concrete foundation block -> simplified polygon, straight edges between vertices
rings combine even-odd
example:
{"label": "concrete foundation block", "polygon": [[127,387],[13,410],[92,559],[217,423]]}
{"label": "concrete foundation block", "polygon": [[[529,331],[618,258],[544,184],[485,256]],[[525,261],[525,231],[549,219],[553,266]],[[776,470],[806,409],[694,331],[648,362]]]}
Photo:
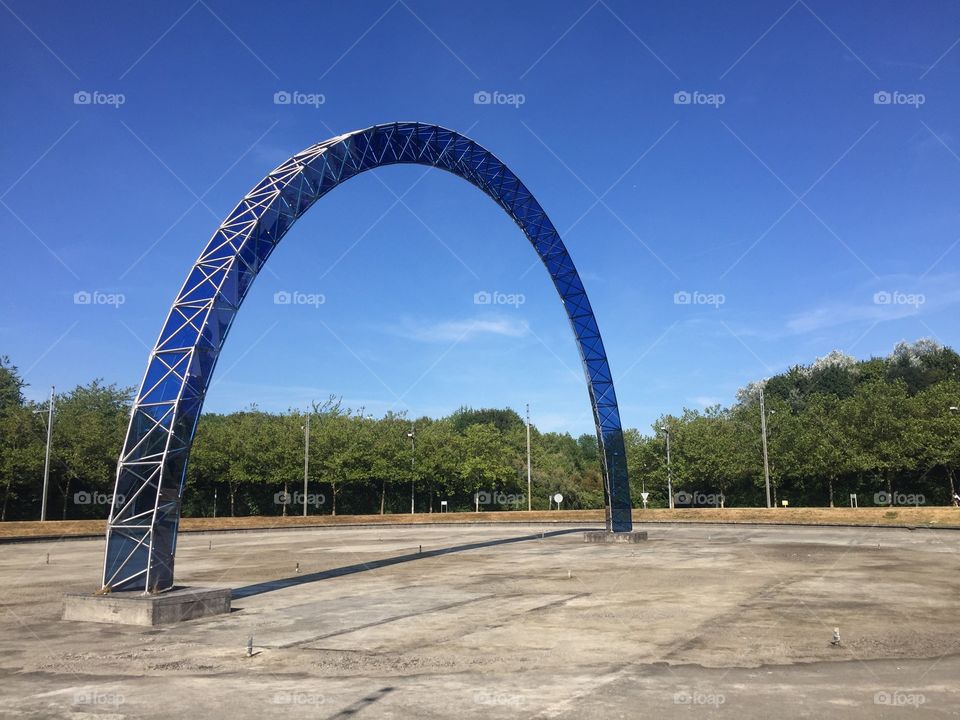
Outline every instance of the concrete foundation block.
{"label": "concrete foundation block", "polygon": [[154,626],[173,623],[230,612],[231,606],[231,589],[192,588],[179,588],[154,595],[144,594],[140,592],[115,592],[104,595],[65,594],[63,620],[94,622],[147,626]]}
{"label": "concrete foundation block", "polygon": [[614,543],[639,543],[647,540],[647,531],[613,532],[605,531],[588,531],[584,532],[584,542],[589,543],[603,543],[607,544]]}

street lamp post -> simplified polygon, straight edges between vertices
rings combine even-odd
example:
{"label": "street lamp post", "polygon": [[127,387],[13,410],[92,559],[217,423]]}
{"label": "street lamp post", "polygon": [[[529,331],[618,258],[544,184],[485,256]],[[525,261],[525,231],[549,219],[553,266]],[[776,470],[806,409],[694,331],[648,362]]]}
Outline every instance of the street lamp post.
{"label": "street lamp post", "polygon": [[531,479],[532,475],[531,464],[531,443],[530,416],[529,403],[526,404],[526,430],[527,452],[527,491],[528,511],[532,510]]}
{"label": "street lamp post", "polygon": [[771,508],[771,492],[769,468],[768,455],[767,436],[766,415],[763,390],[761,387],[759,396],[761,420],[762,443],[764,470],[766,498],[766,504],[767,508]]}
{"label": "street lamp post", "polygon": [[305,433],[304,469],[303,507],[303,516],[306,517],[308,513],[308,504],[307,500],[308,488],[309,464],[310,421],[309,412],[306,416],[305,424],[303,428]]}
{"label": "street lamp post", "polygon": [[[50,465],[51,461],[52,433],[53,414],[55,399],[55,387],[51,385],[51,392],[47,411],[46,443],[43,482],[41,505],[41,514],[40,521],[42,522],[46,520]],[[34,413],[40,413],[45,412],[41,410]]]}
{"label": "street lamp post", "polygon": [[415,514],[415,426],[411,426],[411,431],[407,433],[407,437],[411,439],[411,482],[410,509],[411,514]]}
{"label": "street lamp post", "polygon": [[[954,483],[954,478],[952,470],[948,467],[948,475],[951,487],[951,502],[956,505],[960,505],[960,500],[957,500],[957,492]],[[949,412],[956,413],[960,412],[960,406],[949,406]]]}
{"label": "street lamp post", "polygon": [[674,499],[672,491],[672,472],[671,463],[670,440],[670,430],[668,426],[662,426],[660,429],[665,433],[666,441],[666,452],[668,476],[668,505],[670,509],[674,509]]}

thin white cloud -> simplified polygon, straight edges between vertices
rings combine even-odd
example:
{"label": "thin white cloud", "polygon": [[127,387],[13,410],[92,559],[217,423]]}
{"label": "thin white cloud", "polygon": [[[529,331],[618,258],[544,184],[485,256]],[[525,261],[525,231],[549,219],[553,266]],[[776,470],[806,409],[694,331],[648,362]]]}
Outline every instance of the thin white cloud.
{"label": "thin white cloud", "polygon": [[336,384],[326,388],[317,386],[297,385],[286,386],[281,384],[249,382],[241,380],[226,380],[208,393],[204,408],[204,412],[230,412],[244,408],[255,401],[259,408],[267,412],[283,412],[292,408],[303,410],[308,407],[312,401],[322,402],[328,399],[331,394],[337,394],[333,388]]}
{"label": "thin white cloud", "polygon": [[920,311],[919,306],[911,305],[892,305],[832,304],[794,315],[785,324],[786,335],[800,335],[855,322],[885,322],[918,315]]}
{"label": "thin white cloud", "polygon": [[849,324],[868,324],[888,322],[913,317],[922,317],[960,303],[960,276],[951,273],[936,276],[894,275],[882,277],[845,294],[845,299],[824,303],[815,307],[788,315],[779,325],[773,327],[768,323],[763,327],[745,327],[738,324],[732,325],[739,336],[773,340],[809,334]]}
{"label": "thin white cloud", "polygon": [[593,430],[590,420],[589,410],[585,413],[579,413],[575,412],[565,413],[548,412],[538,413],[536,417],[532,419],[532,424],[536,426],[539,431],[545,432],[568,433],[575,437]]}
{"label": "thin white cloud", "polygon": [[299,148],[291,150],[290,148],[268,143],[258,143],[251,154],[257,164],[266,167],[275,168],[290,158]]}
{"label": "thin white cloud", "polygon": [[716,405],[722,405],[726,402],[723,398],[711,396],[698,395],[691,398],[692,402],[703,408],[710,407]]}
{"label": "thin white cloud", "polygon": [[470,340],[476,337],[487,335],[515,338],[525,337],[531,332],[527,320],[506,318],[472,319],[468,318],[435,322],[404,319],[399,325],[389,328],[393,333],[405,338],[430,343],[447,343]]}
{"label": "thin white cloud", "polygon": [[920,155],[931,153],[935,155],[943,154],[945,157],[949,157],[948,152],[952,149],[955,153],[958,147],[958,143],[956,137],[948,131],[941,132],[939,127],[935,135],[921,127],[914,135],[911,139],[915,154]]}

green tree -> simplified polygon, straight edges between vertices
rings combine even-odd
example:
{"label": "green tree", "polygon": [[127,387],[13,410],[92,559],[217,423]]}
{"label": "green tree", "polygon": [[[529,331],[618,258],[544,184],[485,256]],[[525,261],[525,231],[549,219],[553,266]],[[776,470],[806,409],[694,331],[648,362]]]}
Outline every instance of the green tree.
{"label": "green tree", "polygon": [[[391,483],[403,480],[409,482],[412,478],[410,455],[410,440],[408,436],[412,426],[405,413],[388,412],[384,417],[378,420],[369,420],[367,429],[368,437],[367,442],[371,444],[371,479],[379,483],[379,513],[384,514],[386,510],[387,491]],[[424,458],[425,453],[422,448],[417,457]],[[419,440],[422,447],[424,438],[420,437]],[[418,432],[422,436],[422,427]],[[428,462],[423,458],[420,462]]]}
{"label": "green tree", "polygon": [[25,403],[23,392],[25,384],[16,368],[6,356],[0,358],[0,485],[3,489],[3,498],[0,510],[0,521],[7,519],[11,502],[16,503],[23,494],[28,502],[34,498],[30,488],[38,488],[43,466],[44,448],[42,428],[31,407]]}
{"label": "green tree", "polygon": [[917,434],[920,439],[918,459],[925,476],[942,468],[948,493],[947,501],[952,503],[957,491],[955,472],[960,462],[960,411],[950,409],[960,406],[960,382],[949,380],[927,387],[914,397]]}
{"label": "green tree", "polygon": [[8,356],[0,356],[0,411],[15,407],[24,407],[23,388],[27,385],[19,374],[17,367],[12,364]]}
{"label": "green tree", "polygon": [[416,465],[419,477],[429,495],[429,508],[433,509],[433,501],[436,496],[449,498],[456,492],[459,462],[463,450],[461,437],[456,433],[452,422],[448,418],[420,425],[417,431],[417,446]]}
{"label": "green tree", "polygon": [[460,469],[460,476],[466,489],[474,493],[481,490],[494,491],[500,489],[498,485],[508,479],[511,473],[511,467],[505,460],[505,442],[502,434],[494,424],[485,423],[469,425],[463,435],[463,457]]}
{"label": "green tree", "polygon": [[911,471],[916,467],[917,457],[911,450],[916,447],[917,441],[915,435],[916,425],[913,421],[906,382],[900,380],[891,383],[875,382],[860,385],[852,396],[841,403],[838,416],[849,437],[849,445],[857,472],[871,476],[880,481],[888,493],[892,492],[894,478],[905,471]]}
{"label": "green tree", "polygon": [[511,429],[525,427],[525,421],[513,409],[498,409],[494,408],[476,409],[461,406],[450,418],[455,430],[459,433],[465,433],[468,427],[472,425],[485,424],[493,425],[501,432],[506,432]]}
{"label": "green tree", "polygon": [[338,401],[324,408],[317,408],[313,416],[310,452],[311,460],[311,475],[330,485],[331,514],[337,515],[337,502],[342,493],[345,484],[356,479],[356,471],[360,441],[356,434],[359,424],[348,409],[342,409]]}
{"label": "green tree", "polygon": [[[187,495],[192,507],[196,496],[204,496],[209,489],[215,498],[214,490],[221,483],[227,483],[229,507],[231,517],[235,515],[235,500],[240,480],[233,480],[230,473],[235,447],[234,433],[239,429],[235,416],[210,413],[206,413],[200,416],[190,456],[187,473]],[[210,499],[210,515],[217,515],[217,510],[212,496]]]}
{"label": "green tree", "polygon": [[80,486],[85,490],[109,493],[113,488],[117,463],[129,417],[132,389],[103,384],[101,380],[95,380],[85,386],[78,386],[68,393],[58,394],[55,404],[52,451],[56,477],[62,496],[62,517],[66,520],[72,491]]}

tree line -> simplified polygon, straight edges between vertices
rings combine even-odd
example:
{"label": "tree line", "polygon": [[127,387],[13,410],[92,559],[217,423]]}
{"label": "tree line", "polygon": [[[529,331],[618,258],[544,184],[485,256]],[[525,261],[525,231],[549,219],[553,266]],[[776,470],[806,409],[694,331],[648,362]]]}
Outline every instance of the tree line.
{"label": "tree line", "polygon": [[686,410],[679,416],[663,415],[653,426],[653,434],[644,437],[634,430],[627,431],[628,462],[633,483],[644,481],[658,504],[665,504],[667,475],[665,427],[670,432],[673,490],[704,505],[753,506],[765,504],[760,397],[763,392],[766,417],[770,480],[773,504],[820,506],[847,505],[855,493],[858,505],[912,504],[950,505],[956,493],[955,474],[960,457],[960,354],[929,339],[898,344],[890,356],[859,361],[836,350],[808,365],[800,365],[740,390],[732,407],[713,406],[702,411]]}
{"label": "tree line", "polygon": [[[771,491],[775,504],[823,506],[848,503],[853,493],[861,504],[949,504],[956,491],[955,475],[960,451],[960,354],[933,341],[899,344],[889,356],[860,361],[838,352],[744,387],[730,407],[716,406],[659,417],[647,433],[627,428],[625,440],[635,506],[647,491],[651,508],[669,505],[668,476],[678,505],[763,506],[765,502],[760,396],[764,396]],[[462,408],[445,418],[412,417],[396,412],[377,417],[332,397],[307,409],[270,414],[255,407],[227,414],[205,413],[200,419],[188,469],[183,516],[302,514],[336,514],[410,512],[411,495],[416,512],[460,511],[527,508],[526,423],[514,410]],[[52,441],[48,519],[104,517],[108,512],[117,461],[129,415],[134,390],[96,381],[56,395]],[[9,359],[0,357],[0,520],[38,518],[46,441],[46,404],[26,401],[22,377]],[[532,473],[530,505],[547,510],[555,492],[564,495],[563,508],[602,508],[603,492],[596,436],[539,431],[531,425]],[[670,464],[665,451],[670,434]]]}

